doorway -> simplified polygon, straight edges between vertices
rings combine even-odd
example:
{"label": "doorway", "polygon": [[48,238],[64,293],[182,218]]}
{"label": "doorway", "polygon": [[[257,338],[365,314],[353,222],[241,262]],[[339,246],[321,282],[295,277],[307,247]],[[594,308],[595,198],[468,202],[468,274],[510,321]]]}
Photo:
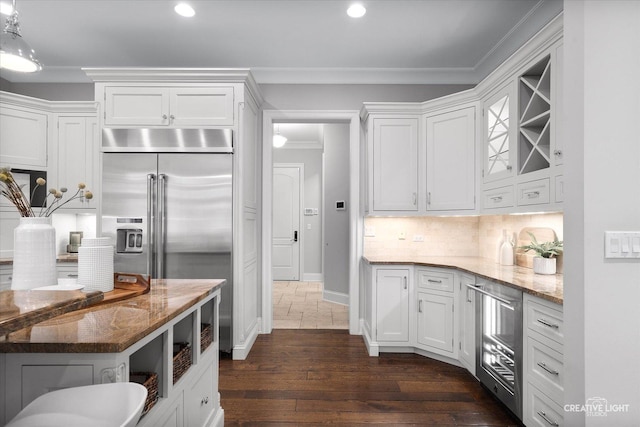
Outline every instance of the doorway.
{"label": "doorway", "polygon": [[[342,303],[342,308],[347,311],[341,315],[347,319],[351,334],[359,334],[359,310],[358,261],[362,249],[358,238],[361,234],[362,222],[359,218],[359,133],[360,129],[359,118],[357,111],[320,112],[314,111],[310,112],[300,111],[291,112],[265,110],[263,116],[263,269],[262,331],[269,334],[273,326],[274,282],[275,277],[272,270],[273,258],[276,254],[273,245],[273,220],[276,213],[274,209],[274,182],[273,169],[274,163],[283,163],[274,159],[273,135],[278,133],[273,126],[280,123],[280,134],[284,123],[342,124],[345,131],[344,149],[346,150],[346,177],[340,186],[347,189],[346,197],[339,200],[322,200],[322,204],[311,206],[303,195],[301,208],[303,212],[299,237],[304,241],[304,234],[309,226],[314,230],[316,226],[312,224],[314,208],[320,212],[329,205],[333,211],[346,218],[347,224],[346,232],[340,234],[345,240],[344,260],[345,266],[343,277],[345,292],[323,292],[321,304],[326,299]],[[326,267],[317,272],[309,270],[306,277],[304,267],[311,262],[303,255],[305,251],[301,246],[302,267],[299,281],[288,281],[287,286],[297,286],[309,278],[316,279],[314,274],[320,273],[319,279],[331,267]],[[327,242],[322,241],[321,251],[324,257]],[[296,289],[299,294],[303,291]]]}

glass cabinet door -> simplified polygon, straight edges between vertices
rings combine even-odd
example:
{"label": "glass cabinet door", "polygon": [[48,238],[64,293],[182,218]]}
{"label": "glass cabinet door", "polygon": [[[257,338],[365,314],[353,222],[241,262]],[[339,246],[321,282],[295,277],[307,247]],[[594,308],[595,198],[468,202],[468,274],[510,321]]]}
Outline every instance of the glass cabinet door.
{"label": "glass cabinet door", "polygon": [[492,96],[484,102],[484,138],[485,142],[484,157],[484,167],[483,172],[484,182],[492,181],[509,177],[513,175],[514,135],[517,123],[514,119],[514,106],[513,85],[509,85]]}

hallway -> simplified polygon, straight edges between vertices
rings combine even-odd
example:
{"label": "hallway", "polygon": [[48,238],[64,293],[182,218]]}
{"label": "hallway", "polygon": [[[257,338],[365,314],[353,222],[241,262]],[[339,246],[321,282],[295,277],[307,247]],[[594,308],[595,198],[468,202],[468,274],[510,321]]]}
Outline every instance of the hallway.
{"label": "hallway", "polygon": [[280,281],[274,281],[273,286],[273,329],[348,329],[348,307],[340,304],[323,301],[322,296],[322,283],[318,282]]}

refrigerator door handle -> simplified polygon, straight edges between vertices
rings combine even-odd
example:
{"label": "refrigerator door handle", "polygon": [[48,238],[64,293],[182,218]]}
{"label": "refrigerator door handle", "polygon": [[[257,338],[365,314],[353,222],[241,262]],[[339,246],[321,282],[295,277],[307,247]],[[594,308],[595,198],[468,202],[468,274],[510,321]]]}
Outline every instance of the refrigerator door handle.
{"label": "refrigerator door handle", "polygon": [[158,236],[157,249],[158,247],[157,256],[157,272],[156,277],[160,279],[164,278],[165,245],[166,233],[166,199],[165,195],[166,189],[166,174],[158,174],[158,199],[157,203],[158,207]]}
{"label": "refrigerator door handle", "polygon": [[154,224],[155,218],[155,207],[153,202],[154,196],[156,178],[155,174],[148,174],[147,177],[147,274],[151,277],[155,277],[154,265],[155,241],[155,228]]}

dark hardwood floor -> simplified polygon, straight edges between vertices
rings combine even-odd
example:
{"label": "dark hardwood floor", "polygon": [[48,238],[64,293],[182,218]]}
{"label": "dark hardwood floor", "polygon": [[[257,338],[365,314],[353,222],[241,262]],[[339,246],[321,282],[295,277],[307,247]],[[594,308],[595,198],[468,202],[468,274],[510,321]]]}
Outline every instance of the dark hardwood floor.
{"label": "dark hardwood floor", "polygon": [[345,330],[275,330],[269,335],[259,335],[246,361],[220,360],[220,384],[221,402],[225,412],[225,426],[270,426],[328,424],[351,426],[372,424],[387,425],[442,426],[519,426],[519,422],[484,390],[466,370],[417,355],[409,354],[383,354],[379,357],[369,357],[361,336],[351,336]]}

